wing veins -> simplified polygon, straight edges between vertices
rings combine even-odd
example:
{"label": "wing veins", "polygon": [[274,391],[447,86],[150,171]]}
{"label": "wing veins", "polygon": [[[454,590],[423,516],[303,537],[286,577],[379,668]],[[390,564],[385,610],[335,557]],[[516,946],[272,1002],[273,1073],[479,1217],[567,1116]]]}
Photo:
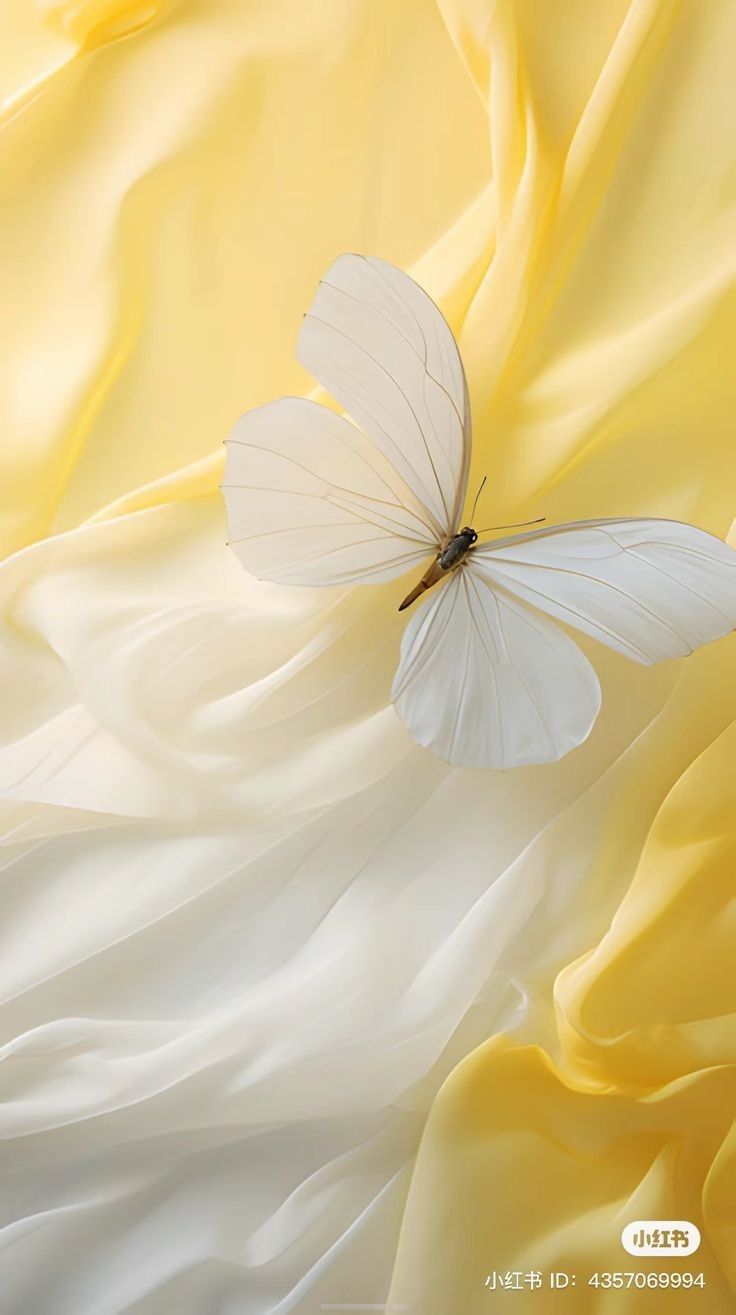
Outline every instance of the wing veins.
{"label": "wing veins", "polygon": [[[468,607],[472,622],[478,635],[479,640],[489,659],[493,685],[497,727],[499,732],[499,739],[501,756],[503,762],[505,750],[501,701],[497,672],[501,659],[500,652],[496,660],[491,654],[481,632],[474,614],[470,600],[468,595]],[[473,577],[472,570],[466,573],[469,577],[480,601],[476,583]],[[493,589],[487,585],[494,600],[494,604],[498,613],[498,604]]]}
{"label": "wing veins", "polygon": [[705,602],[729,627],[733,628],[732,619],[726,616],[715,603],[709,599],[705,599],[693,588],[675,576],[664,570],[664,568],[651,561],[646,557],[634,551],[632,547],[627,547],[627,551],[638,560],[643,561],[646,565],[691,594],[701,602]]}
{"label": "wing veins", "polygon": [[[434,541],[430,542],[418,539],[406,532],[406,527],[402,527],[400,523],[385,515],[385,521],[390,525],[396,526],[399,532],[394,533],[394,537],[400,538],[409,542],[425,544],[428,551],[439,546]],[[349,498],[332,498],[328,492],[324,497],[327,502],[339,509],[352,511]],[[384,529],[386,533],[390,535],[394,532],[373,519],[365,513],[352,513],[368,524],[372,524]]]}
{"label": "wing veins", "polygon": [[[512,558],[517,565],[524,566],[532,565],[537,569],[575,577],[588,581],[592,580],[619,594],[629,602],[640,608],[658,624],[666,628],[687,648],[688,652],[693,652],[692,647],[687,639],[681,635],[677,629],[649,609],[638,599],[619,586],[580,571],[538,563],[531,563]],[[561,603],[538,589],[523,581],[524,588],[551,603],[562,606],[573,615],[581,618],[590,624],[591,618],[585,616],[567,603]],[[594,620],[594,624],[603,631],[620,642],[621,637],[601,622]],[[649,661],[636,644],[626,641],[628,646],[641,653],[645,661]],[[619,545],[621,556],[629,550]],[[514,593],[507,582],[506,587],[507,592]],[[496,559],[502,563],[503,559]]]}
{"label": "wing veins", "polygon": [[[385,478],[381,475],[364,455],[360,453],[343,437],[339,436],[338,441],[352,453],[373,472],[390,495],[394,505],[400,506],[424,526],[434,542],[436,537],[433,529],[421,517],[398,498],[395,492]],[[358,425],[353,425],[344,417],[340,417],[350,429],[355,429],[356,434],[358,434],[376,447],[375,442]],[[321,417],[317,417],[316,423],[318,428],[329,437],[332,436],[332,432],[322,421]],[[399,472],[394,470],[394,474],[399,478],[409,494],[413,496]],[[320,404],[313,403],[316,409],[323,410]]]}
{"label": "wing veins", "polygon": [[[445,499],[444,494],[424,431],[412,404],[401,385],[383,364],[349,335],[310,311],[305,318],[310,318],[319,323],[329,330],[338,334],[377,366],[395,386],[403,398],[413,417],[428,458],[446,518],[446,529],[451,529],[450,516]],[[365,407],[371,417],[394,447],[398,446],[375,417],[369,408]]]}
{"label": "wing veins", "polygon": [[[229,439],[228,442],[232,442],[239,446],[249,447],[280,459],[291,464],[305,473],[311,478],[320,480],[328,488],[355,498],[355,491],[336,484],[316,474],[294,458],[265,446],[244,440]],[[391,501],[360,493],[360,497],[378,504],[405,511],[427,529],[432,536],[430,540],[411,539],[414,543],[429,543],[433,547],[437,542],[436,536],[420,517],[398,500]],[[302,490],[287,490],[258,485],[238,485],[224,484],[219,487],[248,488],[253,490],[305,497],[318,498],[329,501],[329,493],[306,493]]]}
{"label": "wing veins", "polygon": [[[294,527],[279,527],[273,529],[261,531],[251,535],[242,536],[228,541],[230,545],[244,542],[248,542],[265,538],[280,534],[294,534]],[[299,526],[299,531],[316,529],[323,530],[326,528],[324,524],[308,524]],[[346,521],[342,522],[334,522],[334,528],[346,527],[354,525],[354,521]]]}
{"label": "wing veins", "polygon": [[[460,464],[460,475],[457,484],[452,514],[448,528],[455,530],[466,494],[469,463],[468,445],[469,435],[465,430],[470,428],[467,381],[463,364],[454,334],[438,306],[429,297],[428,299],[448,332],[455,347],[457,364],[459,368],[462,387],[465,415],[461,416],[454,398],[444,386],[429,370],[427,362],[428,358],[428,343],[421,323],[413,308],[391,284],[381,267],[361,256],[362,260],[369,264],[376,275],[388,290],[390,295],[396,298],[407,311],[416,325],[424,344],[424,358],[423,363],[426,375],[445,393],[456,415],[460,428],[461,443]],[[430,414],[433,431],[441,449],[445,452],[444,445],[440,440]],[[397,330],[412,349],[420,360],[419,355],[413,345],[400,330]],[[423,383],[423,395],[426,405],[426,385]],[[438,338],[438,351],[442,351],[442,344]],[[448,461],[451,465],[449,456],[445,451]]]}
{"label": "wing veins", "polygon": [[[415,346],[402,330],[377,307],[370,307],[383,321],[399,334],[422,365],[426,374],[446,396],[452,406],[463,433],[466,421],[461,416],[454,398],[442,382],[433,375],[428,366],[428,348],[427,339],[422,326],[412,306],[402,298],[386,278],[381,269],[363,256],[358,257],[367,264],[388,290],[391,297],[397,299],[414,321],[422,339],[424,347],[424,356],[420,355]],[[359,298],[325,279],[320,282],[365,307],[366,303],[361,302]],[[429,298],[447,328],[452,333],[442,313],[433,301]]]}
{"label": "wing veins", "polygon": [[[450,743],[450,753],[453,755],[461,720],[462,704],[466,690],[470,653],[470,645],[466,645],[463,674],[454,715]],[[472,610],[467,591],[467,584],[463,573],[461,577],[461,583],[465,593],[468,609],[472,616]]]}
{"label": "wing veins", "polygon": [[[494,602],[498,626],[502,637],[508,660],[519,682],[526,693],[528,699],[536,711],[545,732],[549,745],[554,753],[556,749],[555,741],[546,719],[529,684],[519,669],[513,657],[512,649],[508,641],[498,597],[493,589],[483,581],[489,589]],[[519,606],[512,607],[517,616],[534,631],[538,637],[538,632],[529,617],[525,615],[525,609],[523,603]],[[471,573],[471,578],[479,603],[482,608],[477,584]],[[507,606],[511,606],[518,601],[508,599]]]}
{"label": "wing veins", "polygon": [[[427,641],[439,614],[441,599],[437,598],[435,609],[418,650],[420,656],[422,648],[426,649],[424,659],[417,664],[416,659],[408,668],[402,684],[393,691],[393,699],[397,698],[406,691],[424,671],[430,659],[433,655],[433,650],[427,647]],[[450,623],[457,601],[457,590],[452,599],[449,610],[444,619],[438,639],[442,639]],[[440,582],[441,589],[445,582]]]}
{"label": "wing veins", "polygon": [[[361,568],[351,568],[349,578],[345,583],[353,584],[361,575],[372,574],[375,569],[374,565]],[[343,552],[345,548],[341,545],[310,555],[310,561],[315,561]],[[392,565],[404,562],[408,564],[416,560],[421,555],[414,551],[391,559]],[[375,542],[375,539],[361,541],[367,543]]]}

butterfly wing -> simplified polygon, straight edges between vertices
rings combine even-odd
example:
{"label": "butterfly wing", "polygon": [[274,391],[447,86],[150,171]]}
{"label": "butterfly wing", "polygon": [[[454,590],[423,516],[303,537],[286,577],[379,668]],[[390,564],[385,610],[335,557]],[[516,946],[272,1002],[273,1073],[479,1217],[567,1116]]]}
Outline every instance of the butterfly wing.
{"label": "butterfly wing", "polygon": [[597,676],[576,643],[542,613],[579,629],[638,662],[651,663],[692,652],[695,647],[725,635],[736,626],[736,552],[714,536],[680,522],[634,518],[573,523],[477,546],[459,571],[419,608],[406,629],[393,695],[396,708],[417,740],[453,764],[467,766],[510,767],[555,760],[585,739],[597,715],[600,698]]}
{"label": "butterfly wing", "polygon": [[719,539],[696,527],[675,521],[631,518],[574,523],[478,546],[473,553],[473,568],[486,582],[572,626],[641,663],[652,663],[689,654],[698,646],[725,635],[736,626],[736,552]]}
{"label": "butterfly wing", "polygon": [[359,425],[369,434],[426,510],[437,541],[456,530],[466,494],[471,441],[469,404],[464,372],[453,334],[435,304],[407,275],[382,260],[350,254],[339,257],[325,275],[304,321],[298,344],[298,358]]}
{"label": "butterfly wing", "polygon": [[222,488],[226,503],[231,546],[248,570],[258,578],[294,585],[337,585],[356,582],[374,582],[398,576],[436,552],[436,540],[428,517],[396,472],[370,439],[343,417],[305,398],[284,398],[247,413],[237,423],[227,443],[226,469]]}
{"label": "butterfly wing", "polygon": [[562,629],[512,597],[493,590],[469,563],[438,587],[415,612],[405,630],[391,697],[399,714],[417,741],[456,766],[506,768],[556,760],[587,737],[600,707],[600,691],[596,673],[576,643]]}

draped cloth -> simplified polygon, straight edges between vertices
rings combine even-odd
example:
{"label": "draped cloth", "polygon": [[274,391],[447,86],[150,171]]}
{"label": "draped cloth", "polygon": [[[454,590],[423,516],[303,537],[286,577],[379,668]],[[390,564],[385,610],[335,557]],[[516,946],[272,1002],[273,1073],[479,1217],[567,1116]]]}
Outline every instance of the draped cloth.
{"label": "draped cloth", "polygon": [[[647,670],[586,643],[603,681],[603,712],[588,742],[557,764],[503,773],[453,770],[413,743],[387,701],[402,631],[399,582],[349,591],[284,588],[250,579],[229,552],[220,492],[222,442],[240,411],[312,385],[292,354],[300,322],[319,278],[339,251],[364,250],[408,268],[442,307],[462,347],[474,416],[473,488],[488,474],[480,524],[638,514],[683,518],[725,537],[734,516],[734,158],[736,11],[730,0],[348,0],[8,0],[0,55],[3,313],[0,319],[2,704],[0,720],[2,847],[2,1312],[11,1315],[270,1315],[383,1302],[431,1315],[518,1309],[523,1296],[484,1288],[489,1271],[575,1271],[565,1312],[670,1310],[672,1293],[590,1289],[589,1273],[640,1268],[620,1248],[622,1225],[637,1218],[693,1220],[704,1240],[683,1266],[706,1275],[687,1303],[712,1315],[731,1310],[735,1285],[733,879],[736,843],[734,639]],[[527,1298],[540,1315],[560,1302],[547,1288]]]}

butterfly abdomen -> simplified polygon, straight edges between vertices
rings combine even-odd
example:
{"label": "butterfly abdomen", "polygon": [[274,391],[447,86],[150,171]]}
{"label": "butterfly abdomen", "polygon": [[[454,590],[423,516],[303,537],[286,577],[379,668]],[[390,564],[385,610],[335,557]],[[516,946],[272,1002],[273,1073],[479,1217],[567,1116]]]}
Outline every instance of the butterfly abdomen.
{"label": "butterfly abdomen", "polygon": [[419,581],[401,603],[398,610],[402,611],[412,604],[419,596],[439,581],[449,568],[444,568],[441,564],[440,556],[438,556]]}

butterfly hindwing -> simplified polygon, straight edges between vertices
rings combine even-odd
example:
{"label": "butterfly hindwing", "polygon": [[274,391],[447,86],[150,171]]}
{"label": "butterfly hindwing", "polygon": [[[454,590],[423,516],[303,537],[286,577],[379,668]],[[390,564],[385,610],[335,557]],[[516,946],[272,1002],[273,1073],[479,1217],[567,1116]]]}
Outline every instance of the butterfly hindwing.
{"label": "butterfly hindwing", "polygon": [[334,585],[385,580],[418,566],[435,550],[432,532],[415,500],[388,462],[364,434],[339,415],[304,398],[284,398],[247,413],[237,423],[227,443],[227,458],[223,489],[227,505],[231,546],[249,571],[259,578],[296,585]]}
{"label": "butterfly hindwing", "polygon": [[562,629],[513,598],[492,589],[469,565],[456,571],[421,603],[406,627],[391,697],[399,714],[417,741],[454,765],[505,768],[555,760],[580,743],[590,731],[600,706],[600,692],[596,673],[576,643]]}

